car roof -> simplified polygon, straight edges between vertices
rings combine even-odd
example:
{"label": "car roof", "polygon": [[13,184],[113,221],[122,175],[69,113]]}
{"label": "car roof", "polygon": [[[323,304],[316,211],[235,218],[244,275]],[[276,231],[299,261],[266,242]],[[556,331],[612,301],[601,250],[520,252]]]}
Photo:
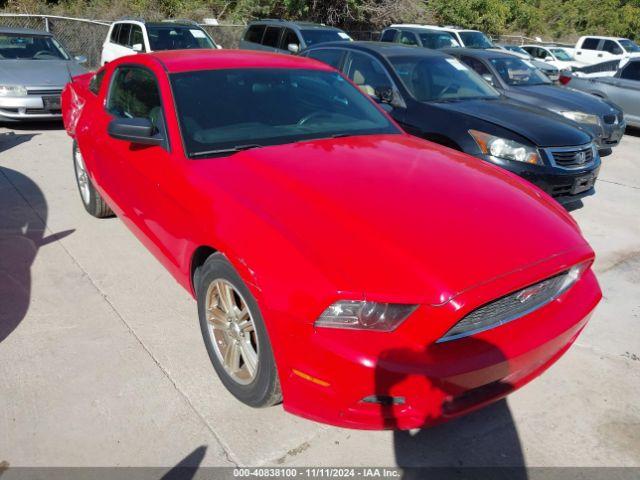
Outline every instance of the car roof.
{"label": "car roof", "polygon": [[323,70],[332,71],[333,68],[320,62],[303,57],[297,56],[247,50],[227,50],[196,49],[192,50],[174,50],[158,51],[146,54],[159,60],[163,65],[166,71],[170,73],[203,70],[229,69],[236,68],[242,69],[253,68],[282,68]]}
{"label": "car roof", "polygon": [[310,22],[300,21],[292,21],[281,19],[259,19],[249,23],[249,26],[258,25],[268,25],[296,27],[300,29],[311,29],[334,30],[340,30],[339,28],[322,24]]}
{"label": "car roof", "polygon": [[19,35],[20,34],[33,35],[48,36],[52,36],[51,33],[43,30],[39,30],[27,28],[11,27],[4,27],[0,26],[0,33],[5,34],[15,34]]}
{"label": "car roof", "polygon": [[315,45],[306,50],[310,51],[330,47],[335,47],[367,52],[372,52],[385,57],[391,57],[407,55],[418,55],[428,57],[443,57],[447,55],[440,50],[435,50],[417,46],[412,46],[389,42],[362,41],[342,42],[328,42]]}
{"label": "car roof", "polygon": [[490,49],[482,49],[460,48],[447,48],[445,49],[441,49],[445,52],[451,54],[454,52],[458,54],[463,54],[472,57],[487,59],[496,58],[508,58],[510,59],[517,58],[516,56],[510,53],[498,50]]}
{"label": "car roof", "polygon": [[443,26],[420,24],[392,24],[389,28],[412,28],[430,30],[436,31],[453,32],[480,32],[480,30],[468,29],[463,28],[454,26]]}

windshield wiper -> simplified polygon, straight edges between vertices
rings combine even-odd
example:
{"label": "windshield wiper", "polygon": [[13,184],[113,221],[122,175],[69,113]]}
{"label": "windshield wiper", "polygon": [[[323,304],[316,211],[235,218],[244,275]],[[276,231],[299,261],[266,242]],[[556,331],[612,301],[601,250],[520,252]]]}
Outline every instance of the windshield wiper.
{"label": "windshield wiper", "polygon": [[248,144],[244,145],[238,145],[233,147],[222,149],[218,149],[196,152],[190,154],[189,157],[192,158],[197,158],[211,156],[224,155],[228,155],[247,150],[257,148],[261,148],[264,146],[259,144]]}

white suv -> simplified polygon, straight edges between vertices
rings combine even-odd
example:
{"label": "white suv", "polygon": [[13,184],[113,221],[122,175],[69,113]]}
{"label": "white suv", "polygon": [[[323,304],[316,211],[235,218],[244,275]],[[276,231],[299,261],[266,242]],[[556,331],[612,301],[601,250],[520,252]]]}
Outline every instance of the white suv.
{"label": "white suv", "polygon": [[413,24],[393,24],[390,28],[399,27],[407,27],[422,28],[440,31],[448,33],[461,47],[471,48],[486,49],[496,48],[495,46],[489,38],[483,33],[477,30],[471,30],[450,26],[441,27],[440,26]]}
{"label": "white suv", "polygon": [[114,22],[110,28],[103,46],[101,58],[101,66],[120,57],[137,53],[148,52],[160,50],[191,49],[211,49],[220,48],[206,32],[194,22],[184,21],[167,21],[152,23],[141,20],[132,20],[127,19]]}

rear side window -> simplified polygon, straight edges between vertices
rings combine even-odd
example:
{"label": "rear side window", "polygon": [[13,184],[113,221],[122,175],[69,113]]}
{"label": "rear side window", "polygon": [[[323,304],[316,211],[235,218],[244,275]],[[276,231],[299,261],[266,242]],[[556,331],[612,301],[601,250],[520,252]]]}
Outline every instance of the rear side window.
{"label": "rear side window", "polygon": [[406,45],[417,45],[417,39],[414,33],[410,32],[402,32],[400,36],[400,43]]}
{"label": "rear side window", "polygon": [[158,86],[155,76],[147,69],[136,67],[121,67],[116,70],[109,94],[107,109],[113,115],[124,118],[149,118],[156,126],[161,110],[161,104]]}
{"label": "rear side window", "polygon": [[281,29],[276,27],[267,27],[262,43],[262,45],[276,48],[278,45],[278,41],[281,33]]}
{"label": "rear side window", "polygon": [[89,86],[89,90],[93,93],[97,95],[99,92],[105,72],[105,70],[103,69],[99,71],[91,78]]}
{"label": "rear side window", "polygon": [[381,36],[380,41],[385,42],[394,42],[394,40],[398,31],[394,29],[388,29],[383,32]]}
{"label": "rear side window", "polygon": [[119,33],[117,43],[124,46],[129,46],[129,37],[131,29],[131,24],[122,24]]}
{"label": "rear side window", "polygon": [[599,43],[599,39],[593,38],[586,38],[583,42],[581,49],[593,50],[597,50],[598,45]]}
{"label": "rear side window", "polygon": [[341,61],[343,56],[343,52],[337,49],[320,49],[318,50],[313,50],[308,53],[308,57],[319,61],[338,69],[340,68]]}
{"label": "rear side window", "polygon": [[252,25],[247,31],[244,39],[249,42],[256,43],[261,43],[262,37],[264,33],[265,29],[265,25]]}
{"label": "rear side window", "polygon": [[111,42],[114,43],[118,43],[118,35],[120,35],[120,27],[123,25],[119,23],[115,25],[114,26],[112,31],[111,29]]}

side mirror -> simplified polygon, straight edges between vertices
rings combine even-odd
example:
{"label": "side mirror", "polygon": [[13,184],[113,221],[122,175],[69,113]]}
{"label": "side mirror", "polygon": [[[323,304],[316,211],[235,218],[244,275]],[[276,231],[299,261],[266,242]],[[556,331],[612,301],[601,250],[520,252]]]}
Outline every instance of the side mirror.
{"label": "side mirror", "polygon": [[299,51],[300,49],[298,44],[291,43],[287,45],[287,50],[292,53],[295,54],[299,53]]}
{"label": "side mirror", "polygon": [[153,125],[149,119],[145,118],[115,118],[108,124],[108,134],[113,138],[130,142],[135,144],[146,145],[162,145],[164,141],[163,137]]}
{"label": "side mirror", "polygon": [[141,43],[137,43],[132,45],[132,50],[138,53],[140,53],[144,51],[144,48],[142,44]]}
{"label": "side mirror", "polygon": [[553,61],[553,57],[551,56],[546,56],[544,59],[544,61],[548,62]]}
{"label": "side mirror", "polygon": [[488,74],[483,74],[482,77],[486,82],[493,86],[494,86],[494,83],[492,75]]}
{"label": "side mirror", "polygon": [[216,49],[223,49],[223,48],[220,44],[216,44]]}
{"label": "side mirror", "polygon": [[87,57],[83,55],[78,55],[80,56],[75,56],[74,59],[77,63],[82,64],[83,64],[87,62]]}

